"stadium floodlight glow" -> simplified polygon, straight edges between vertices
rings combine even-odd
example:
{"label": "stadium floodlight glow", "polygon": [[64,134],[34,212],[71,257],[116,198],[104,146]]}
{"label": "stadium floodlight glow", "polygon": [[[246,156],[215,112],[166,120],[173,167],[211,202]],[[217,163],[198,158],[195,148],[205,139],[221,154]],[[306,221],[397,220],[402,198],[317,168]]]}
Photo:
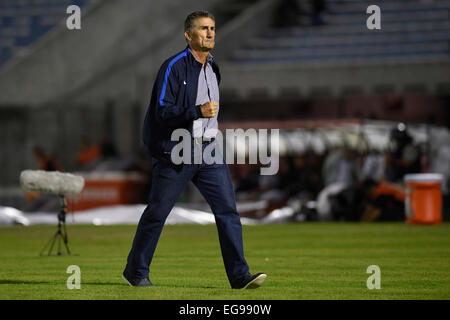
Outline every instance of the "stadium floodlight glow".
{"label": "stadium floodlight glow", "polygon": [[63,240],[68,255],[71,255],[68,245],[68,237],[65,223],[67,210],[66,195],[75,195],[81,192],[84,186],[84,179],[85,178],[68,173],[63,173],[55,171],[29,170],[23,170],[20,175],[20,185],[24,191],[30,191],[54,194],[59,196],[61,205],[61,209],[58,215],[58,228],[55,234],[41,251],[41,256],[48,246],[49,248],[48,255],[50,256],[55,243],[58,239],[58,248],[57,255],[62,255],[61,246],[61,240]]}

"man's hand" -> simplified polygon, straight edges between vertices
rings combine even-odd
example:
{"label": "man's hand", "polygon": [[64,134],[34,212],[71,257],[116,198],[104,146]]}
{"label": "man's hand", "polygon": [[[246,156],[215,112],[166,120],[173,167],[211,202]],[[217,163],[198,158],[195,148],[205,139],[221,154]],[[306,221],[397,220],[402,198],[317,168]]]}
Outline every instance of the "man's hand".
{"label": "man's hand", "polygon": [[201,105],[201,109],[202,115],[204,118],[212,118],[216,115],[218,107],[218,103],[216,102],[206,102],[205,104]]}

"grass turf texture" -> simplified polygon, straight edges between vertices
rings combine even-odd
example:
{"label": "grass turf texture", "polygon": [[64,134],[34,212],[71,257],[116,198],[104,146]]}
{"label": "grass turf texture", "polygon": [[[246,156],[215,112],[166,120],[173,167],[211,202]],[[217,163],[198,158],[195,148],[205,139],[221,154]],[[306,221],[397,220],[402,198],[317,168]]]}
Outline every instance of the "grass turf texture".
{"label": "grass turf texture", "polygon": [[[247,260],[253,273],[263,271],[269,275],[263,287],[256,290],[231,290],[227,280],[221,256],[216,227],[212,225],[165,226],[152,265],[150,279],[157,286],[149,288],[133,288],[124,282],[121,275],[135,231],[136,226],[68,226],[69,245],[75,256],[38,256],[41,250],[56,230],[56,226],[11,227],[0,228],[0,299],[184,299],[188,300],[241,299],[285,300],[298,299],[450,299],[450,224],[446,223],[439,226],[411,226],[401,223],[348,224],[344,223],[304,223],[255,226],[244,226],[244,243]],[[381,289],[369,290],[365,283],[369,276],[366,272],[368,265],[378,265],[381,270]],[[65,272],[69,265],[78,265],[81,270],[81,289],[67,290],[66,282],[70,274]]]}

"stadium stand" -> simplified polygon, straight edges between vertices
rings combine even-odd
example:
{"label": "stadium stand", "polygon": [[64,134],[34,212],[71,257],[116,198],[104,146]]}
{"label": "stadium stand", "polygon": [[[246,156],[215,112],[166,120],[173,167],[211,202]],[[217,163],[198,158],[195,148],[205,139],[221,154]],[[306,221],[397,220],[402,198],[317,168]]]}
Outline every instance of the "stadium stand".
{"label": "stadium stand", "polygon": [[381,62],[389,61],[402,63],[412,61],[445,60],[449,58],[449,28],[448,11],[450,7],[450,1],[423,1],[419,0],[399,1],[378,1],[377,4],[382,7],[382,30],[367,33],[365,9],[374,1],[336,1],[328,1],[328,9],[326,15],[326,22],[321,26],[307,25],[299,25],[305,20],[300,14],[298,18],[299,26],[279,28],[271,28],[248,42],[247,47],[232,52],[231,59],[237,63],[266,63],[279,62],[288,63],[293,61],[304,64],[318,63],[322,65],[327,64]]}
{"label": "stadium stand", "polygon": [[[270,97],[280,97],[286,92],[304,96],[314,95],[329,96],[345,94],[394,93],[413,92],[419,88],[419,92],[443,93],[449,90],[448,75],[450,27],[448,17],[450,1],[398,0],[377,2],[381,9],[381,30],[369,30],[366,25],[366,20],[370,15],[365,12],[371,1],[353,1],[329,0],[324,15],[324,23],[320,25],[313,25],[311,19],[311,7],[306,5],[307,1],[298,2],[304,5],[302,12],[298,14],[297,25],[284,27],[273,26],[273,13],[277,12],[276,3],[266,9],[266,19],[271,22],[259,28],[258,32],[247,36],[220,58],[230,63],[228,67],[237,71],[229,71],[224,86],[230,89],[230,96],[246,97],[263,92]],[[246,85],[238,87],[231,85],[239,80]],[[242,24],[243,28],[250,27],[252,23]]]}
{"label": "stadium stand", "polygon": [[2,0],[0,3],[0,67],[15,55],[19,55],[30,46],[38,40],[56,25],[66,18],[66,8],[70,5],[77,5],[81,7],[85,6],[90,0]]}

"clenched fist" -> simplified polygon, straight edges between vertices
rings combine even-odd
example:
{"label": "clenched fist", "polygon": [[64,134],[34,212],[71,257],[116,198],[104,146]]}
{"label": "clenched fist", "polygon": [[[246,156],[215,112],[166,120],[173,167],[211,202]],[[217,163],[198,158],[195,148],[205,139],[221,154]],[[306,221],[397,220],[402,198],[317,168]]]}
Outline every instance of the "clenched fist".
{"label": "clenched fist", "polygon": [[201,109],[202,115],[204,118],[212,118],[216,115],[218,108],[218,103],[216,102],[206,102],[205,104],[201,105]]}

